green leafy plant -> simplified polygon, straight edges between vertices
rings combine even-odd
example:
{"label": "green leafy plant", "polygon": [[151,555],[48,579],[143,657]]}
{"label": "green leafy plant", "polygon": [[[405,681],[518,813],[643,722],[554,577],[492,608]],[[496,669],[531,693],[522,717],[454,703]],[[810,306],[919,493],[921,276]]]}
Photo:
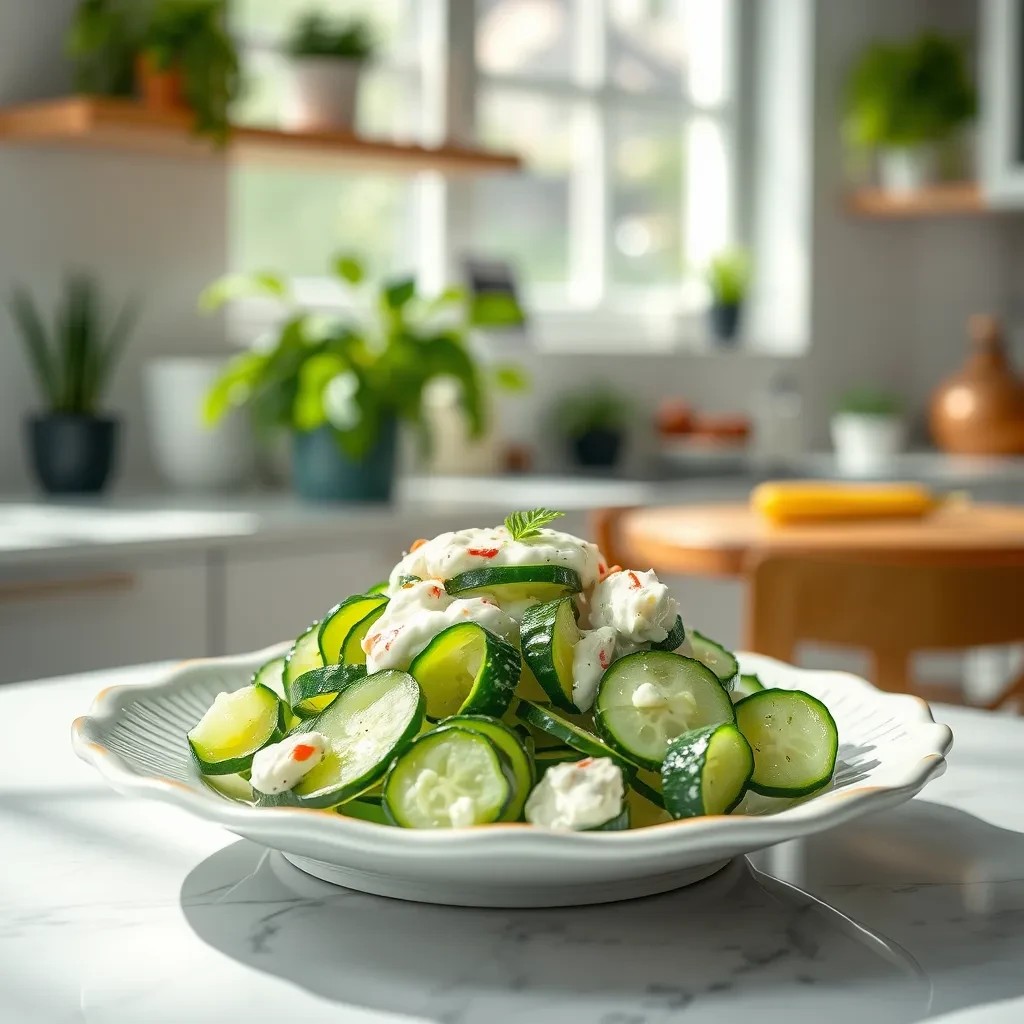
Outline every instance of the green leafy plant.
{"label": "green leafy plant", "polygon": [[568,438],[578,438],[595,431],[620,432],[627,428],[631,407],[629,402],[618,392],[606,384],[596,383],[587,388],[561,396],[556,407],[556,421],[561,430]]}
{"label": "green leafy plant", "polygon": [[371,23],[358,18],[342,21],[331,20],[320,12],[312,12],[299,19],[286,44],[286,50],[292,57],[326,57],[360,61],[371,59],[376,49],[376,42]]}
{"label": "green leafy plant", "polygon": [[555,520],[565,515],[563,512],[540,507],[532,510],[512,512],[504,520],[505,526],[513,540],[520,540],[539,535],[540,529],[549,525]]}
{"label": "green leafy plant", "polygon": [[845,93],[845,133],[852,144],[864,147],[908,147],[943,139],[973,116],[976,110],[976,93],[967,68],[964,47],[960,42],[932,33],[926,33],[905,43],[875,42],[864,51],[850,70]]}
{"label": "green leafy plant", "polygon": [[140,29],[137,6],[126,0],[80,0],[65,36],[65,52],[73,62],[75,86],[79,92],[91,95],[128,97],[132,94],[134,83],[134,61]]}
{"label": "green leafy plant", "polygon": [[157,0],[140,42],[141,51],[161,71],[181,69],[185,96],[196,118],[196,131],[222,142],[226,137],[229,125],[228,117],[230,104],[240,92],[241,82],[237,49],[226,28],[225,0]]}
{"label": "green leafy plant", "polygon": [[[359,313],[343,320],[299,309],[291,299],[288,283],[276,274],[232,275],[213,283],[200,298],[200,307],[209,312],[238,297],[259,296],[283,302],[289,309],[275,340],[267,347],[244,353],[231,362],[206,398],[206,419],[213,424],[233,407],[248,407],[259,430],[264,434],[278,430],[307,431],[330,427],[343,451],[356,460],[365,456],[378,438],[383,424],[392,416],[418,427],[423,445],[430,445],[424,412],[424,394],[429,382],[442,377],[454,378],[459,386],[460,403],[473,437],[482,435],[486,421],[486,390],[488,382],[465,343],[468,329],[476,325],[472,307],[461,290],[450,287],[432,299],[420,295],[412,277],[386,281],[374,290],[367,285],[365,269],[359,259],[345,255],[333,260],[333,275],[363,299]],[[524,379],[510,367],[496,367],[492,378],[500,387],[502,375],[521,385]]]}
{"label": "green leafy plant", "polygon": [[706,277],[715,304],[727,306],[738,306],[743,302],[749,285],[750,273],[750,264],[748,254],[740,248],[721,252],[712,259],[707,269]]}
{"label": "green leafy plant", "polygon": [[11,315],[21,335],[31,365],[44,398],[52,412],[86,416],[96,415],[104,393],[136,323],[139,307],[136,301],[129,301],[110,319],[105,314],[99,287],[91,277],[77,273],[68,278],[61,303],[56,310],[52,332],[48,330],[30,292],[22,287],[15,287],[9,301]]}
{"label": "green leafy plant", "polygon": [[842,394],[837,404],[837,413],[862,415],[891,416],[901,415],[903,406],[900,398],[892,393],[877,388],[860,386],[848,390]]}

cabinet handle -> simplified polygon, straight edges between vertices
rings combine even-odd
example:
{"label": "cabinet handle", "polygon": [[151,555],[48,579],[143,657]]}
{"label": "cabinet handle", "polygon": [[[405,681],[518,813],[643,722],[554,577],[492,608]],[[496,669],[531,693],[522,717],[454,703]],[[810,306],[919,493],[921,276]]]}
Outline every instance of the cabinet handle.
{"label": "cabinet handle", "polygon": [[109,572],[68,579],[40,580],[31,580],[0,583],[0,603],[9,603],[61,597],[68,595],[123,591],[133,588],[135,584],[135,576],[124,572]]}

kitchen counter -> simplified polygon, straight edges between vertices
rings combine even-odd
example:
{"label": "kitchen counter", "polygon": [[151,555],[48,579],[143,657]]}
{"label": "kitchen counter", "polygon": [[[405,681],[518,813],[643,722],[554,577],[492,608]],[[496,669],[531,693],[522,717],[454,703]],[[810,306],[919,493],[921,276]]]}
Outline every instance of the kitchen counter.
{"label": "kitchen counter", "polygon": [[0,892],[0,1021],[138,1023],[291,1021],[366,1024],[424,1021],[469,1024],[662,1024],[669,1021],[858,1022],[937,1020],[985,1024],[1024,1020],[1024,801],[1024,720],[941,706],[936,715],[954,729],[955,744],[947,773],[911,803],[825,834],[740,859],[704,883],[664,896],[603,907],[545,911],[483,911],[408,904],[345,891],[307,877],[275,855],[171,808],[116,796],[70,751],[69,724],[103,685],[148,681],[152,668],[135,668],[7,686],[0,691],[0,726],[7,768],[0,778],[0,838],[4,880]]}

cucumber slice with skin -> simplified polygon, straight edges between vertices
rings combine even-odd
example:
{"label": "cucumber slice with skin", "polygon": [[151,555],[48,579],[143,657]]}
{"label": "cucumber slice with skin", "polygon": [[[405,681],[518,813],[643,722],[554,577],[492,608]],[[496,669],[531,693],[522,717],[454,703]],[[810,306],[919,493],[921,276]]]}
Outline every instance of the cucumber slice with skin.
{"label": "cucumber slice with skin", "polygon": [[383,614],[386,605],[382,604],[374,608],[354,625],[349,631],[342,644],[341,661],[346,664],[353,665],[366,665],[366,654],[362,646],[363,641],[370,631],[373,625]]}
{"label": "cucumber slice with skin", "polygon": [[699,661],[669,652],[651,651],[629,655],[614,663],[602,677],[595,706],[595,724],[600,735],[630,760],[642,767],[659,770],[672,739],[693,729],[734,720],[733,707],[728,695],[713,672]]}
{"label": "cucumber slice with skin", "polygon": [[739,674],[739,666],[735,656],[722,645],[695,630],[691,630],[689,636],[692,652],[692,657],[699,661],[713,671],[726,690],[731,690]]}
{"label": "cucumber slice with skin", "polygon": [[251,684],[232,693],[219,695],[212,706],[187,735],[188,744],[195,763],[203,775],[232,775],[249,769],[255,752],[283,737],[285,726],[285,705],[271,689],[261,684]]}
{"label": "cucumber slice with skin", "polygon": [[481,733],[450,725],[419,736],[394,762],[385,779],[383,801],[385,811],[394,824],[408,828],[449,828],[492,823],[501,819],[514,794],[514,783],[510,770],[496,747]]}
{"label": "cucumber slice with skin", "polygon": [[535,755],[534,759],[536,767],[538,780],[543,777],[549,768],[557,764],[580,761],[586,756],[582,752],[566,746],[560,746],[538,751]]}
{"label": "cucumber slice with skin", "polygon": [[[325,664],[318,645],[318,632],[321,626],[316,622],[311,625],[299,636],[286,656],[282,672],[282,681],[285,694],[289,694],[292,683],[302,675]],[[315,701],[311,713],[315,714],[329,703],[330,699],[325,699],[317,706]]]}
{"label": "cucumber slice with skin", "polygon": [[521,820],[526,800],[536,780],[534,763],[523,740],[517,732],[500,720],[493,717],[475,714],[460,714],[444,720],[441,727],[453,726],[480,733],[488,739],[507,759],[516,783],[513,796],[502,817],[502,821],[516,821]]}
{"label": "cucumber slice with skin", "polygon": [[320,625],[317,639],[322,661],[324,665],[336,664],[340,661],[344,643],[351,629],[374,609],[386,605],[388,598],[382,594],[358,594],[350,597],[338,604],[325,615]]}
{"label": "cucumber slice with skin", "polygon": [[835,721],[823,703],[806,692],[765,688],[745,698],[735,706],[737,726],[753,750],[754,768],[749,784],[750,789],[764,796],[791,797],[809,794],[821,788],[833,777],[838,746],[838,732]]}
{"label": "cucumber slice with skin", "polygon": [[337,694],[353,680],[366,675],[365,665],[331,665],[313,669],[290,681],[288,685],[287,700],[293,712],[300,719],[313,717],[332,703]]}
{"label": "cucumber slice with skin", "polygon": [[341,815],[388,826],[393,826],[384,810],[380,800],[370,800],[362,798],[356,798],[345,803],[336,808],[336,812]]}
{"label": "cucumber slice with skin", "polygon": [[701,728],[682,735],[671,743],[661,770],[664,805],[674,819],[727,814],[741,802],[754,768],[754,759],[749,745],[733,722]]}
{"label": "cucumber slice with skin", "polygon": [[562,713],[550,705],[520,700],[517,710],[517,715],[521,720],[553,737],[560,743],[591,757],[608,757],[621,767],[629,777],[636,772],[637,765],[603,742],[601,738],[571,721]]}
{"label": "cucumber slice with skin", "polygon": [[637,770],[635,774],[629,781],[629,785],[647,801],[659,808],[664,808],[663,786],[661,774],[642,768]]}
{"label": "cucumber slice with skin", "polygon": [[260,805],[331,808],[359,796],[372,788],[384,775],[396,756],[406,749],[420,731],[423,719],[423,697],[418,685],[408,673],[395,670],[386,670],[351,681],[320,715],[299,727],[304,731],[317,731],[328,739],[330,746],[323,758],[293,789],[272,797],[260,797]]}
{"label": "cucumber slice with skin", "polygon": [[427,718],[438,721],[456,714],[481,714],[499,717],[506,712],[514,696],[521,669],[520,654],[511,644],[474,622],[467,621],[450,626],[433,638],[427,646],[413,661],[409,670],[424,691]]}
{"label": "cucumber slice with skin", "polygon": [[730,696],[734,704],[751,694],[765,689],[759,678],[756,674],[742,674],[730,690]]}
{"label": "cucumber slice with skin", "polygon": [[491,594],[502,604],[528,602],[545,603],[568,594],[577,593],[582,590],[581,578],[575,570],[559,565],[540,564],[532,565],[483,567],[458,574],[445,582],[445,588],[450,595],[463,598],[484,594]]}
{"label": "cucumber slice with skin", "polygon": [[382,580],[368,588],[366,592],[367,595],[386,595],[389,588],[389,580]]}
{"label": "cucumber slice with skin", "polygon": [[652,642],[651,647],[652,650],[659,650],[674,651],[682,645],[686,638],[686,632],[681,617],[677,616],[676,620],[665,639],[659,642]]}
{"label": "cucumber slice with skin", "polygon": [[266,686],[272,690],[282,699],[288,700],[284,689],[283,676],[285,657],[282,655],[267,662],[260,666],[253,675],[251,682],[255,684],[260,684]]}
{"label": "cucumber slice with skin", "polygon": [[550,701],[558,708],[571,714],[583,713],[573,700],[574,664],[574,648],[581,638],[575,615],[575,605],[571,597],[564,597],[530,608],[524,614],[521,625],[522,656]]}

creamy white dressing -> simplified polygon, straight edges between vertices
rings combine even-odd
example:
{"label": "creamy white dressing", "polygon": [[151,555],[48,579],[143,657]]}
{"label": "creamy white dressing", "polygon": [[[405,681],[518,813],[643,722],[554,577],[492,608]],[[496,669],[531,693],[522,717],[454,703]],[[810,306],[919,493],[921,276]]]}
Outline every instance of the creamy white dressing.
{"label": "creamy white dressing", "polygon": [[609,758],[588,758],[578,762],[555,765],[548,769],[541,781],[532,790],[525,807],[526,819],[535,825],[556,830],[577,830],[594,828],[607,822],[620,813],[624,797],[624,786],[621,769]]}
{"label": "creamy white dressing", "polygon": [[473,621],[503,638],[517,638],[517,623],[499,606],[494,598],[487,595],[464,599],[451,598],[437,578],[400,586],[362,644],[367,657],[367,671],[371,673],[383,669],[407,669],[415,657],[443,630],[459,622]]}
{"label": "creamy white dressing", "polygon": [[593,704],[601,677],[614,659],[617,637],[615,630],[608,626],[582,632],[582,636],[573,649],[573,682],[572,691],[573,703],[583,712],[589,710]]}
{"label": "creamy white dressing", "polygon": [[311,731],[290,736],[257,752],[252,761],[250,783],[253,789],[268,795],[275,795],[292,789],[315,767],[320,763],[329,744],[327,738],[319,732]]}
{"label": "creamy white dressing", "polygon": [[624,641],[639,643],[664,641],[678,614],[678,605],[665,584],[661,583],[654,571],[627,570],[614,573],[595,585],[590,598],[590,622],[592,627],[609,626],[614,628]]}
{"label": "creamy white dressing", "polygon": [[540,564],[562,565],[576,570],[586,591],[591,588],[606,571],[606,562],[596,545],[572,535],[549,529],[541,529],[537,535],[521,540],[513,540],[504,526],[488,528],[475,528],[441,534],[427,541],[405,556],[392,571],[389,582],[389,594],[396,594],[400,587],[399,578],[409,575],[446,580],[468,570],[494,566],[510,566]]}

